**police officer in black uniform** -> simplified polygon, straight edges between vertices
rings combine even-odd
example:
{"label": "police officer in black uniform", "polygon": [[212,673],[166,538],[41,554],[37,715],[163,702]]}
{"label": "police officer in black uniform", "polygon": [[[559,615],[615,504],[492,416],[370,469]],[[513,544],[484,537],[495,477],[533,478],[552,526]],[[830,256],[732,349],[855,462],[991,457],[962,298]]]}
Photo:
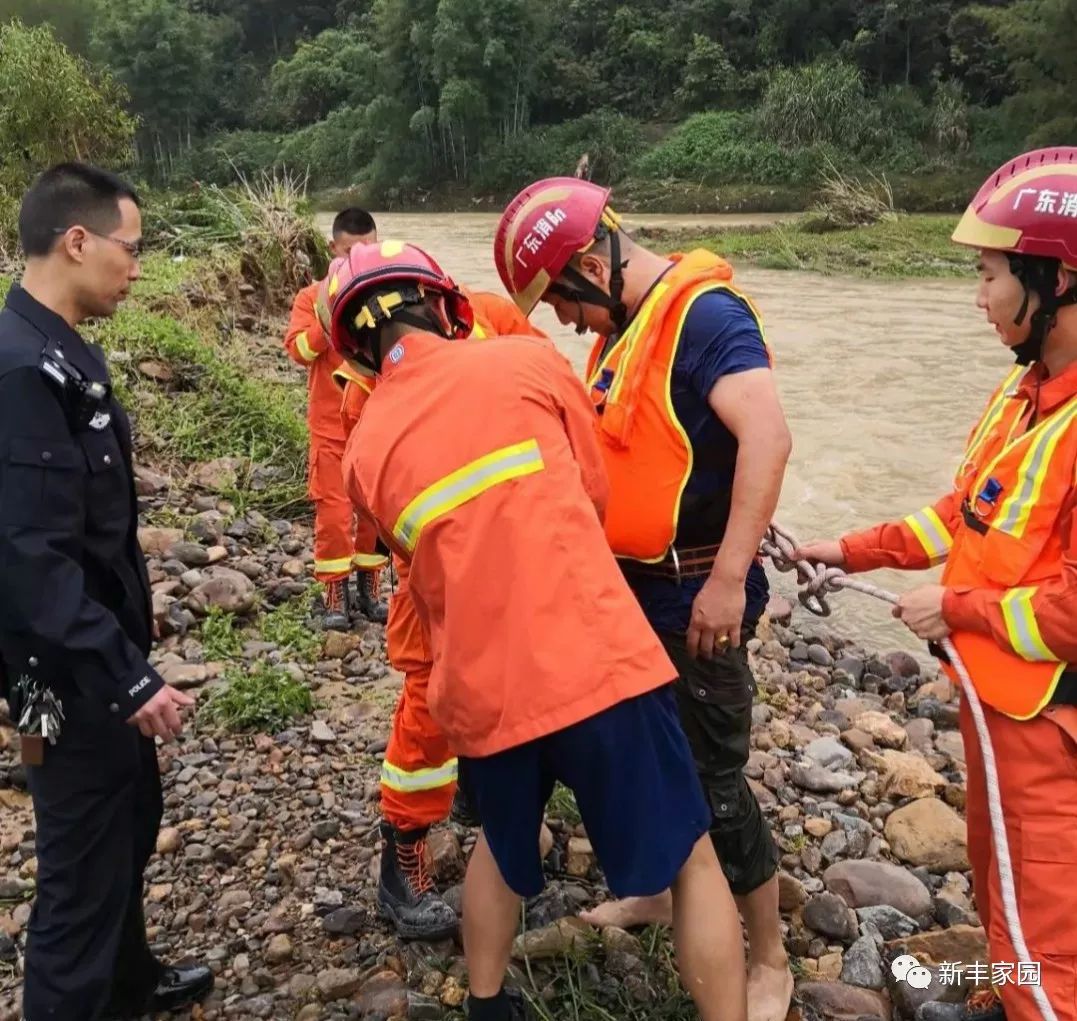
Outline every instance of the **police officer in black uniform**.
{"label": "police officer in black uniform", "polygon": [[182,729],[179,711],[191,698],[167,686],[147,661],[153,636],[151,597],[144,559],[139,548],[129,422],[111,393],[107,364],[99,347],[86,343],[75,329],[85,319],[112,315],[139,273],[141,218],[135,191],[114,175],[82,164],[62,164],[43,172],[23,198],[18,226],[27,264],[21,285],[12,286],[0,317],[0,661],[3,689],[18,730],[35,813],[38,877],[26,946],[23,1009],[26,1021],[100,1021],[183,1007],[203,997],[214,983],[206,966],[170,967],[155,959],[148,946],[142,908],[143,872],[155,845],[162,813],[162,794],[154,738],[170,741]]}

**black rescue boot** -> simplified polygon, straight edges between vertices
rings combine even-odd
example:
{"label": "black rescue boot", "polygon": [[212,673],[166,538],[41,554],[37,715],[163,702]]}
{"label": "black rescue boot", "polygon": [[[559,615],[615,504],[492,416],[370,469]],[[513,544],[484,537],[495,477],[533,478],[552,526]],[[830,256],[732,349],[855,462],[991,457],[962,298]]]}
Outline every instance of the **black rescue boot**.
{"label": "black rescue boot", "polygon": [[457,931],[458,921],[455,911],[438,895],[424,859],[427,829],[402,831],[383,821],[381,830],[385,843],[382,854],[378,898],[383,914],[392,921],[400,938],[432,941],[448,938]]}
{"label": "black rescue boot", "polygon": [[470,1021],[535,1021],[536,1015],[522,994],[519,990],[502,988],[501,992],[495,997],[487,999],[477,999],[469,994],[466,1004],[466,1015]]}
{"label": "black rescue boot", "polygon": [[357,612],[371,622],[382,624],[386,623],[388,615],[388,608],[386,603],[380,600],[378,590],[379,571],[362,570],[356,573],[355,582],[355,608]]}
{"label": "black rescue boot", "polygon": [[328,630],[343,631],[350,631],[351,623],[348,612],[349,590],[349,583],[347,578],[330,581],[325,584],[323,598],[323,614],[322,621],[324,629]]}

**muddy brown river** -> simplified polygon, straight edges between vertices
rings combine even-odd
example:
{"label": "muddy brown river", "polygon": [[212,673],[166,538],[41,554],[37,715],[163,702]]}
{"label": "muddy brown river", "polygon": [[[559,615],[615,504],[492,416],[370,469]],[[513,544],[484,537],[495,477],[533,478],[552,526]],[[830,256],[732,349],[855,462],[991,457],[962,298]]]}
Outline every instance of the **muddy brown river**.
{"label": "muddy brown river", "polygon": [[[829,536],[913,511],[944,493],[967,434],[989,393],[1013,363],[975,304],[975,277],[956,281],[874,281],[736,266],[737,284],[757,302],[776,360],[777,381],[795,442],[776,518],[801,539]],[[454,277],[472,287],[504,293],[491,260],[496,214],[375,213],[380,236],[414,241],[430,251]],[[901,647],[930,663],[922,644],[889,615],[889,606],[855,592],[836,595],[827,625],[879,652]],[[782,216],[637,215],[626,217],[626,225],[718,227],[774,221]],[[559,325],[546,305],[534,317],[582,372],[588,340]],[[937,570],[915,574],[880,571],[871,580],[899,592],[939,576]],[[791,576],[769,570],[774,591],[796,598]],[[814,620],[798,607],[795,621]],[[331,215],[321,220],[328,230]]]}

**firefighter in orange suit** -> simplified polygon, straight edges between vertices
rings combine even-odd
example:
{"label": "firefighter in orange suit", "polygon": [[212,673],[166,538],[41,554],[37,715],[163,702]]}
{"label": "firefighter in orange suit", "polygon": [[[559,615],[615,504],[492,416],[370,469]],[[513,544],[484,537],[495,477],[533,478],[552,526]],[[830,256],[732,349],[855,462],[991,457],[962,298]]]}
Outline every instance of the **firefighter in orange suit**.
{"label": "firefighter in orange suit", "polygon": [[[381,780],[381,810],[387,826],[386,844],[381,861],[379,903],[401,937],[428,940],[444,938],[457,930],[456,912],[440,897],[424,862],[425,840],[429,827],[449,816],[457,790],[457,760],[430,714],[426,699],[433,660],[429,645],[408,593],[407,562],[398,557],[393,559],[399,582],[390,599],[386,638],[388,656],[392,666],[405,677],[382,767]],[[498,335],[526,335],[544,337],[508,299],[488,292],[463,289],[475,316],[470,339],[479,340]],[[345,435],[351,434],[376,383],[375,377],[361,375],[343,361],[337,371],[338,380],[345,384],[341,414]]]}
{"label": "firefighter in orange suit", "polygon": [[[376,536],[369,524],[359,522],[342,487],[341,463],[346,437],[340,421],[340,390],[333,377],[342,360],[331,350],[315,310],[320,281],[301,290],[294,299],[284,344],[288,356],[308,372],[308,426],[310,435],[308,493],[315,506],[315,578],[324,585],[324,627],[344,631],[351,626],[353,609],[374,622],[385,623],[387,610],[378,597],[378,578],[388,559],[376,551]],[[365,210],[350,208],[339,213],[334,220],[332,250],[335,256],[345,255],[353,244],[376,241],[375,222]],[[357,572],[355,592],[350,591],[352,570]]]}
{"label": "firefighter in orange suit", "polygon": [[[1028,152],[993,173],[974,198],[953,235],[956,242],[980,249],[978,304],[1018,363],[994,392],[970,435],[951,490],[937,502],[903,518],[830,541],[805,543],[796,555],[856,572],[885,567],[918,570],[945,563],[940,582],[907,591],[893,611],[919,638],[936,643],[948,637],[966,668],[982,704],[993,750],[1017,897],[1016,909],[1028,956],[1017,951],[1004,910],[998,858],[989,817],[984,759],[967,700],[962,698],[960,717],[968,770],[966,818],[977,908],[987,934],[995,988],[975,992],[964,1008],[967,1017],[995,1021],[1040,1021],[1034,990],[1039,985],[1059,1021],[1077,1020],[1077,894],[1072,880],[1077,855],[1077,306],[1077,147]],[[944,672],[957,681],[955,669],[944,660]]]}
{"label": "firefighter in orange suit", "polygon": [[387,546],[409,564],[409,591],[434,657],[428,695],[431,715],[459,756],[460,777],[483,823],[463,886],[463,934],[469,981],[467,1012],[472,1021],[507,1021],[528,1016],[503,987],[522,899],[540,894],[544,884],[539,838],[544,808],[558,779],[573,791],[598,860],[612,889],[639,895],[673,886],[677,961],[703,1021],[743,1021],[746,1015],[743,951],[735,904],[707,834],[709,813],[670,689],[675,670],[621,575],[601,528],[608,490],[586,392],[549,341],[532,337],[496,337],[478,345],[445,342],[470,333],[474,315],[464,295],[427,254],[397,241],[353,248],[339,274],[330,341],[354,367],[376,373],[379,382],[345,451],[345,484],[357,507],[374,519]]}

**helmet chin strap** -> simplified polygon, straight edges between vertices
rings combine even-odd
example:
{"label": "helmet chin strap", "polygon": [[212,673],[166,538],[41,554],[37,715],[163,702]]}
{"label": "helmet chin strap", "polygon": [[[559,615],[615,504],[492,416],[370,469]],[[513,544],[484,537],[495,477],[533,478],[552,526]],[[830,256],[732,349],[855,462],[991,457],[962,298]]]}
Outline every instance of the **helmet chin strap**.
{"label": "helmet chin strap", "polygon": [[[614,325],[614,332],[618,333],[622,331],[628,319],[628,309],[623,300],[624,279],[623,272],[629,260],[622,260],[619,236],[617,230],[611,230],[608,235],[610,239],[611,270],[608,294],[572,266],[567,266],[562,273],[562,277],[572,282],[574,288],[555,283],[550,286],[549,291],[576,302],[578,307],[577,335],[586,332],[587,327],[583,323],[582,307],[584,303],[606,308]],[[602,236],[595,235],[600,241]]]}
{"label": "helmet chin strap", "polygon": [[1060,296],[1056,294],[1059,260],[1009,255],[1010,270],[1022,284],[1025,293],[1022,305],[1014,321],[1015,325],[1020,326],[1027,316],[1031,296],[1034,292],[1040,298],[1040,304],[1029,320],[1030,331],[1027,339],[1013,348],[1016,364],[1027,365],[1042,359],[1044,343],[1055,323],[1058,310],[1063,307],[1077,303],[1077,286],[1070,288]]}
{"label": "helmet chin strap", "polygon": [[[440,308],[432,308],[427,302],[427,293],[419,288],[401,288],[393,292],[393,297],[399,300],[389,308],[379,300],[377,294],[373,295],[352,318],[349,330],[356,347],[353,360],[361,370],[374,375],[381,375],[385,349],[384,329],[390,322],[407,324],[421,331],[440,333],[446,340],[453,337],[453,326]],[[410,310],[417,306],[423,308],[419,313]]]}

